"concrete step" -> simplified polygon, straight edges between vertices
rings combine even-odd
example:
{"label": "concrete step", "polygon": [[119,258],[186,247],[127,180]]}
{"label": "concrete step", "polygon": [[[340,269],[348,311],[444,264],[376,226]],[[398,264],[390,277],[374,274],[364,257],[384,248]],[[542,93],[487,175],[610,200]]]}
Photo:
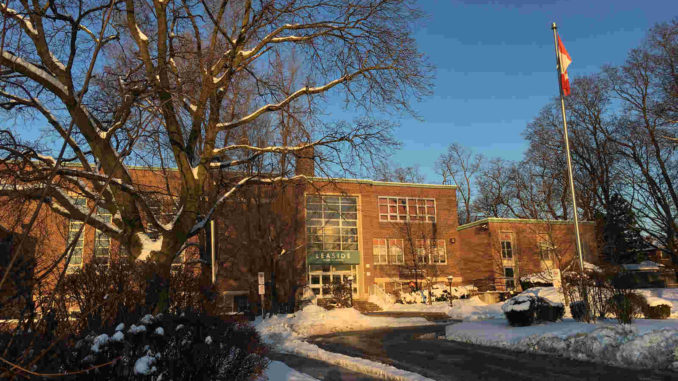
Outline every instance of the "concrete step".
{"label": "concrete step", "polygon": [[382,309],[377,305],[373,303],[367,301],[361,300],[354,300],[353,303],[353,307],[357,310],[364,313],[381,311]]}

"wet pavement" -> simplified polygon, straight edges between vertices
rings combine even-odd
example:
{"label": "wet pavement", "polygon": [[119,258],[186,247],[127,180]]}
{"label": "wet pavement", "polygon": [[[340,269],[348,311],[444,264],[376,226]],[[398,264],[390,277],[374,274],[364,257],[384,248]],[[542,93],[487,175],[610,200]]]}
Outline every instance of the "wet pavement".
{"label": "wet pavement", "polygon": [[374,381],[379,379],[349,370],[345,368],[329,364],[323,361],[311,359],[291,354],[286,354],[273,352],[268,354],[269,359],[283,362],[288,366],[298,371],[309,375],[317,379],[327,381]]}
{"label": "wet pavement", "polygon": [[398,368],[414,372],[436,380],[514,380],[518,381],[535,380],[616,380],[678,380],[678,376],[675,372],[629,369],[546,355],[509,351],[504,349],[450,341],[438,338],[444,335],[444,323],[427,326],[383,329],[370,331],[348,332],[312,337],[309,341],[328,351],[364,358],[392,365]]}

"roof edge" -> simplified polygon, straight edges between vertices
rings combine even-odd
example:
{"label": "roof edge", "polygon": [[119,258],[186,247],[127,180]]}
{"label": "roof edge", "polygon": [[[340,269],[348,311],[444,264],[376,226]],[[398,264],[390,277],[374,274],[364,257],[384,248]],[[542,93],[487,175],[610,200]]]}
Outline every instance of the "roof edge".
{"label": "roof edge", "polygon": [[[459,226],[457,227],[457,231],[466,229],[483,224],[488,223],[511,223],[534,224],[566,225],[575,223],[571,220],[552,220],[532,219],[510,218],[499,218],[489,217],[491,218],[486,218]],[[591,225],[595,223],[592,221],[580,221],[579,224]]]}
{"label": "roof edge", "polygon": [[455,189],[458,187],[455,185],[433,184],[417,183],[390,182],[365,179],[334,178],[316,177],[310,177],[307,179],[311,182],[330,182],[353,183],[381,186],[408,187],[428,188],[447,189]]}

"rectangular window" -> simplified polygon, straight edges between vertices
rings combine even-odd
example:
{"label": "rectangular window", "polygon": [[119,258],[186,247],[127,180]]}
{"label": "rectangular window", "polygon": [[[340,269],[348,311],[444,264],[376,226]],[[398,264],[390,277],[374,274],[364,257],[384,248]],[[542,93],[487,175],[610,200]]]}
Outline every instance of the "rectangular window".
{"label": "rectangular window", "polygon": [[515,288],[514,269],[511,267],[505,267],[504,269],[505,285],[507,289],[513,289]]}
{"label": "rectangular window", "polygon": [[388,239],[389,264],[404,264],[404,253],[403,249],[404,245],[402,239]]}
{"label": "rectangular window", "polygon": [[500,239],[501,247],[502,258],[507,259],[512,259],[513,257],[512,233],[501,233]]}
{"label": "rectangular window", "polygon": [[417,261],[418,263],[423,264],[428,264],[429,262],[429,253],[428,240],[422,239],[417,239],[415,242],[416,247]]}
{"label": "rectangular window", "polygon": [[388,264],[387,253],[388,253],[386,239],[373,239],[373,249],[374,263],[375,265],[384,264]]}
{"label": "rectangular window", "polygon": [[[110,261],[110,247],[111,241],[110,237],[103,232],[97,229],[95,233],[94,252],[94,263],[99,264],[108,265]],[[112,217],[109,211],[103,208],[99,207],[96,212],[98,219],[105,221],[105,222],[110,223]]]}
{"label": "rectangular window", "polygon": [[380,221],[401,222],[407,221],[424,222],[436,222],[436,212],[435,199],[397,197],[379,196],[378,201],[379,215]]}
{"label": "rectangular window", "polygon": [[541,260],[552,260],[554,252],[554,247],[547,235],[540,235],[538,238],[538,243],[537,243],[539,255]]}
{"label": "rectangular window", "polygon": [[[80,221],[70,220],[69,222],[68,235],[68,239],[67,241],[69,245],[73,244],[71,256],[67,266],[67,273],[71,273],[82,267],[83,261],[83,254],[85,231],[84,223]],[[87,201],[85,197],[79,196],[75,196],[74,201],[75,206],[85,210],[87,205]],[[80,231],[81,227],[83,231]]]}
{"label": "rectangular window", "polygon": [[307,241],[310,251],[358,251],[357,204],[357,197],[327,196],[313,196],[306,197],[306,211]]}
{"label": "rectangular window", "polygon": [[432,259],[432,263],[437,264],[447,264],[445,241],[443,240],[432,240],[430,241],[432,248],[431,253]]}

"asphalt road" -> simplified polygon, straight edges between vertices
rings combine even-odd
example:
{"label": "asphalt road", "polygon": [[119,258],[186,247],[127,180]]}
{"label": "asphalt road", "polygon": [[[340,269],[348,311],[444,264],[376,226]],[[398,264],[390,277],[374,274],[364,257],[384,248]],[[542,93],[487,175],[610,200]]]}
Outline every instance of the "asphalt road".
{"label": "asphalt road", "polygon": [[622,368],[546,355],[516,352],[495,348],[438,339],[436,337],[444,335],[444,325],[419,327],[396,328],[368,331],[341,333],[312,337],[309,341],[329,351],[365,358],[389,364],[401,369],[408,370],[436,380],[513,380],[517,381],[536,380],[542,381],[565,380],[678,380],[675,373],[666,371],[653,371]]}

